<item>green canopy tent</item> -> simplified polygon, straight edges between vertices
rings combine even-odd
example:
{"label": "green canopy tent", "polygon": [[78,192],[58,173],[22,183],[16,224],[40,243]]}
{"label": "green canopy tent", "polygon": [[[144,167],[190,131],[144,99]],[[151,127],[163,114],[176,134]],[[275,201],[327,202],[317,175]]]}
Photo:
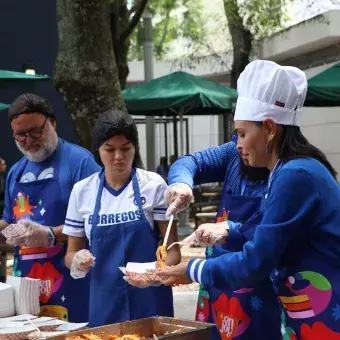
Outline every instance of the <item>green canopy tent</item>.
{"label": "green canopy tent", "polygon": [[322,72],[314,76],[308,80],[308,88],[305,106],[340,106],[340,63],[338,63],[329,68]]}
{"label": "green canopy tent", "polygon": [[8,107],[9,109],[9,105],[8,104],[0,103],[0,111],[3,110],[7,109]]}
{"label": "green canopy tent", "polygon": [[46,80],[50,79],[47,75],[43,75],[37,74],[33,75],[20,72],[5,70],[1,70],[0,68],[0,78],[1,82],[3,80]]}
{"label": "green canopy tent", "polygon": [[33,75],[20,72],[5,70],[1,70],[0,68],[0,88],[5,88],[9,86],[19,82],[36,81],[41,81],[48,80],[51,78],[49,77],[50,76],[37,74]]}
{"label": "green canopy tent", "polygon": [[177,116],[179,114],[181,134],[181,147],[183,147],[183,124],[182,126],[183,115],[207,115],[229,113],[233,108],[237,99],[237,91],[227,86],[212,82],[200,77],[182,71],[178,71],[168,75],[155,79],[143,84],[128,88],[123,91],[123,96],[129,112],[132,115],[159,116],[171,116],[174,120],[174,149],[176,156],[178,156],[177,137]]}

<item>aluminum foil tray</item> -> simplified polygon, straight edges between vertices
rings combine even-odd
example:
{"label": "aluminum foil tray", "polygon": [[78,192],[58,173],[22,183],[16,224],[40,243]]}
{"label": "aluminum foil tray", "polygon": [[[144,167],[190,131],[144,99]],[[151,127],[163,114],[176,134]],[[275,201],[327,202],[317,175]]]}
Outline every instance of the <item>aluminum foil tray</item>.
{"label": "aluminum foil tray", "polygon": [[50,339],[59,340],[66,340],[66,338],[86,334],[91,334],[100,335],[103,340],[107,340],[109,335],[117,335],[122,336],[128,334],[134,334],[149,340],[160,339],[173,340],[171,339],[182,340],[210,340],[210,329],[216,325],[212,324],[166,317],[152,317],[148,318],[120,323],[94,328],[90,328],[80,331],[67,333]]}

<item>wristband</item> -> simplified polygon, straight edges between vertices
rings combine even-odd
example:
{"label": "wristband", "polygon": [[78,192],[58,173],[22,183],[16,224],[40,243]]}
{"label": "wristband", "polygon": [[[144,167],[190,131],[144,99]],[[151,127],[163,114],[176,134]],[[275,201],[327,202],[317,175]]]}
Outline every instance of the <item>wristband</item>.
{"label": "wristband", "polygon": [[48,236],[49,246],[53,246],[56,245],[56,239],[55,234],[53,228],[54,227],[48,227],[49,234]]}

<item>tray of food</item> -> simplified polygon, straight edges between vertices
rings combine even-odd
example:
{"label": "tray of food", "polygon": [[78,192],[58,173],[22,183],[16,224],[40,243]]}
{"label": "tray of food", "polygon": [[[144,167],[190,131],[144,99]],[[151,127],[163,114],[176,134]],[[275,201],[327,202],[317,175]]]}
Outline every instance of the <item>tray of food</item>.
{"label": "tray of food", "polygon": [[60,336],[49,338],[56,340],[152,340],[163,339],[170,340],[174,339],[179,340],[201,340],[210,339],[210,329],[216,325],[212,324],[166,317],[151,317],[148,318],[109,325],[60,335]]}

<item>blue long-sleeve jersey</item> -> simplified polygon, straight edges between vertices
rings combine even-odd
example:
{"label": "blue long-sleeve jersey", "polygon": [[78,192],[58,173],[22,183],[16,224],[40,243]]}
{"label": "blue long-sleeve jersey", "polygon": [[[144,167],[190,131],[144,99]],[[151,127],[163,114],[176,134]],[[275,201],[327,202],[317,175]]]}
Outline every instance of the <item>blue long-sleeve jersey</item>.
{"label": "blue long-sleeve jersey", "polygon": [[[229,142],[220,146],[214,147],[198,152],[184,156],[175,162],[170,168],[168,178],[169,184],[184,183],[190,186],[206,183],[215,182],[223,182],[229,186],[233,195],[241,195],[242,189],[242,177],[240,173],[240,166],[242,161],[237,150],[234,142]],[[268,181],[264,180],[263,181],[254,183],[251,181],[247,181],[244,193],[245,196],[262,197]]]}
{"label": "blue long-sleeve jersey", "polygon": [[188,277],[207,286],[213,286],[217,288],[234,290],[244,287],[251,287],[257,285],[275,269],[290,263],[292,258],[296,261],[304,256],[302,249],[308,247],[325,260],[340,265],[340,190],[338,185],[327,169],[320,163],[314,159],[293,159],[285,164],[273,177],[269,191],[262,203],[263,219],[256,229],[253,240],[245,243],[242,251],[226,254],[214,259],[200,261],[194,259],[189,262],[187,270]]}
{"label": "blue long-sleeve jersey", "polygon": [[[262,197],[267,187],[267,179],[255,182],[242,178],[240,170],[242,160],[239,155],[234,142],[229,142],[219,146],[210,148],[203,151],[187,155],[179,159],[171,166],[168,179],[170,184],[180,183],[184,183],[190,186],[212,182],[224,182],[224,186],[222,196],[228,188],[231,195],[242,195],[254,197]],[[239,230],[242,224],[237,222],[228,221],[229,233],[228,240],[236,244],[241,248],[246,240]],[[243,194],[242,192],[242,183],[246,183]]]}

